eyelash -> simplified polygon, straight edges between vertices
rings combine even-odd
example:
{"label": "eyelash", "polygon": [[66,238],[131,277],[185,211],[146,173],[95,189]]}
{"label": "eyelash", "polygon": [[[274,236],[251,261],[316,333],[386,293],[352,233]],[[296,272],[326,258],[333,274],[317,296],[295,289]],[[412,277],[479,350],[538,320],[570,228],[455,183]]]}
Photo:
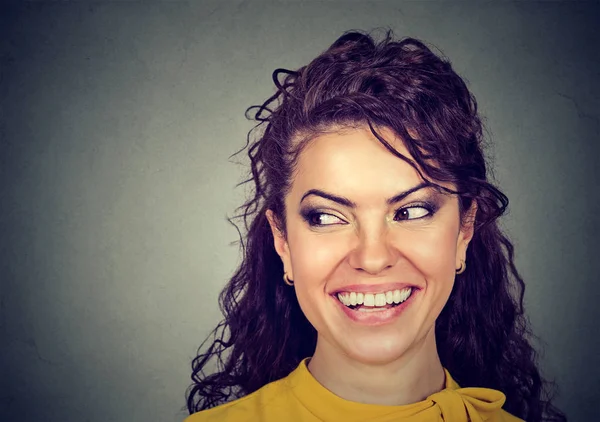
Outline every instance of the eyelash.
{"label": "eyelash", "polygon": [[[411,221],[431,218],[437,211],[437,206],[433,204],[425,203],[415,204],[406,207],[402,207],[396,210],[394,220],[397,221]],[[314,209],[308,209],[310,210],[302,211],[302,215],[305,221],[312,227],[324,227],[329,226],[338,225],[338,223],[330,224],[318,224],[313,222],[313,218],[317,217],[321,215],[329,215],[333,217],[341,220],[340,218],[332,214],[318,211]],[[429,213],[421,217],[413,218],[409,219],[395,220],[400,212],[415,208],[421,208],[427,210]]]}

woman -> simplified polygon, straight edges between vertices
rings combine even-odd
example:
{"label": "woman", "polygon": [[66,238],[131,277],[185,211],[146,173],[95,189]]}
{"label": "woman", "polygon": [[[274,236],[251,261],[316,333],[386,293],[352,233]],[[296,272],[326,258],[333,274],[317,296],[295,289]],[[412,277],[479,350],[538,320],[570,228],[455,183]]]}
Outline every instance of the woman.
{"label": "woman", "polygon": [[[255,194],[242,208],[247,231],[243,262],[219,298],[225,318],[214,331],[211,345],[193,361],[193,381],[188,397],[189,421],[466,421],[566,420],[546,397],[546,383],[540,376],[522,307],[524,284],[514,265],[512,244],[500,231],[496,221],[506,209],[509,200],[487,180],[482,144],[482,130],[473,96],[448,62],[434,55],[424,44],[414,39],[393,40],[390,32],[380,43],[364,33],[345,33],[329,49],[298,71],[276,70],[273,77],[278,91],[259,108],[254,117],[265,130],[249,150]],[[203,370],[216,358],[217,372],[207,376]]]}

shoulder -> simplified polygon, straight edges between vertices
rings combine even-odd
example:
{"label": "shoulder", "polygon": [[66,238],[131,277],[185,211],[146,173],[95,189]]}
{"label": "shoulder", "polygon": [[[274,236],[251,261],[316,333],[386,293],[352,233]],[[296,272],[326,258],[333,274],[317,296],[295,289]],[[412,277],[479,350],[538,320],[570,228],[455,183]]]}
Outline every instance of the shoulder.
{"label": "shoulder", "polygon": [[259,420],[264,421],[280,421],[282,416],[289,411],[289,406],[291,401],[289,389],[283,379],[268,384],[256,391],[246,396],[210,409],[204,410],[189,416],[184,422],[242,422]]}

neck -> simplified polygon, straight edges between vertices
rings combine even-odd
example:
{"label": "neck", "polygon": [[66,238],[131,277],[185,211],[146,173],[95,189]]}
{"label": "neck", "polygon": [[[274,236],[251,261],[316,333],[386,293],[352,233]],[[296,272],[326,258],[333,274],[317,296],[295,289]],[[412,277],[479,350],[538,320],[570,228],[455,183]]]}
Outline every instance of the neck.
{"label": "neck", "polygon": [[413,347],[396,360],[376,365],[359,361],[344,354],[332,347],[324,341],[317,341],[317,346],[314,354],[308,364],[308,369],[319,383],[338,396],[346,400],[363,403],[385,405],[404,405],[418,402],[423,400],[430,395],[445,388],[445,373],[437,352],[435,340],[435,332],[433,328],[423,341]]}

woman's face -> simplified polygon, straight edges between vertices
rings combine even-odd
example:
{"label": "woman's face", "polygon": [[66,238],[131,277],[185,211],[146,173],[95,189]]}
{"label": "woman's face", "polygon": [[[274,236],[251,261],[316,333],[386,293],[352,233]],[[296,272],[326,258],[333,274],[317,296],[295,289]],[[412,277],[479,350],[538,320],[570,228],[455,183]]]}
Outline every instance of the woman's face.
{"label": "woman's face", "polygon": [[[424,182],[413,167],[390,153],[366,128],[346,130],[317,137],[300,153],[297,170],[286,198],[287,241],[275,228],[272,212],[267,211],[275,241],[275,247],[283,262],[285,271],[294,282],[298,301],[305,315],[318,332],[318,346],[365,363],[383,363],[395,360],[430,336],[434,336],[434,323],[448,299],[454,282],[456,269],[465,258],[467,245],[472,235],[471,229],[460,230],[458,197],[441,193],[432,188],[417,188]],[[402,154],[412,159],[402,142],[390,131],[383,129],[379,133]]]}

